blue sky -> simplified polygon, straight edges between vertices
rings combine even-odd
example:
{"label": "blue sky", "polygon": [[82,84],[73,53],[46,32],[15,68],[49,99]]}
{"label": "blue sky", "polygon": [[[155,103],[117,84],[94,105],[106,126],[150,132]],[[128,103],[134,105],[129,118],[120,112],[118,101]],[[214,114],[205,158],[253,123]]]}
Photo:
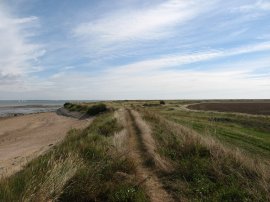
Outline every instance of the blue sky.
{"label": "blue sky", "polygon": [[76,0],[1,0],[0,5],[0,99],[197,99],[270,98],[270,0],[244,0],[232,1],[212,0],[208,1],[200,0],[169,0],[165,1],[155,0]]}

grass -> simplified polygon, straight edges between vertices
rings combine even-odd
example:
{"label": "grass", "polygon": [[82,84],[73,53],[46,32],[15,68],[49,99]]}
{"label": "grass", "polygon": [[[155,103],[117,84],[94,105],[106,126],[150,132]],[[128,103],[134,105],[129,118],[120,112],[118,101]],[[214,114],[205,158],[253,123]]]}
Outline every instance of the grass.
{"label": "grass", "polygon": [[[65,201],[146,201],[148,200],[142,188],[137,186],[135,180],[130,180],[135,171],[135,167],[133,163],[124,156],[117,153],[111,142],[114,133],[119,132],[122,128],[115,119],[111,113],[105,113],[97,117],[90,126],[83,130],[71,130],[63,142],[55,147],[47,153],[30,162],[24,169],[12,176],[1,180],[0,185],[0,201],[46,201],[50,200]],[[116,173],[124,173],[126,177],[119,179]]]}
{"label": "grass", "polygon": [[100,113],[106,112],[108,110],[107,106],[103,103],[95,103],[91,105],[84,103],[77,104],[73,103],[65,103],[64,106],[64,108],[68,109],[70,111],[76,111],[80,112],[85,113],[90,116],[94,116]]}
{"label": "grass", "polygon": [[269,169],[270,147],[270,118],[266,116],[250,116],[231,113],[197,112],[184,110],[183,105],[189,101],[166,101],[166,105],[157,101],[119,101],[117,102],[106,102],[106,105],[97,103],[84,103],[78,104],[66,103],[64,107],[71,111],[78,111],[97,115],[93,122],[83,130],[71,130],[63,142],[55,146],[45,154],[30,162],[23,170],[8,178],[3,178],[0,182],[0,201],[127,201],[150,201],[143,185],[139,185],[136,176],[136,165],[129,159],[127,142],[128,138],[127,129],[120,124],[128,120],[119,113],[113,114],[111,108],[118,107],[136,108],[140,113],[128,109],[130,120],[138,137],[138,142],[144,155],[144,162],[148,169],[152,169],[154,175],[157,175],[166,190],[174,199],[184,201],[270,201],[270,174]]}
{"label": "grass", "polygon": [[162,115],[173,122],[181,124],[185,126],[193,129],[199,133],[206,136],[212,136],[216,138],[229,147],[237,147],[247,152],[254,157],[258,156],[263,157],[266,159],[270,159],[270,118],[262,116],[252,116],[229,113],[201,112],[186,111],[181,109],[179,106],[173,108],[172,105],[168,105],[167,107],[151,109]]}
{"label": "grass", "polygon": [[270,177],[266,166],[247,157],[242,153],[235,150],[228,149],[215,140],[200,135],[193,131],[173,122],[169,121],[155,113],[148,110],[142,110],[144,117],[151,125],[153,133],[158,145],[158,151],[160,155],[171,160],[174,165],[174,171],[170,173],[164,173],[160,172],[160,178],[167,190],[177,199],[185,199],[195,201],[265,201],[270,200]]}
{"label": "grass", "polygon": [[65,103],[64,106],[64,108],[68,109],[70,111],[86,112],[87,112],[88,108],[89,107],[81,104],[67,103]]}

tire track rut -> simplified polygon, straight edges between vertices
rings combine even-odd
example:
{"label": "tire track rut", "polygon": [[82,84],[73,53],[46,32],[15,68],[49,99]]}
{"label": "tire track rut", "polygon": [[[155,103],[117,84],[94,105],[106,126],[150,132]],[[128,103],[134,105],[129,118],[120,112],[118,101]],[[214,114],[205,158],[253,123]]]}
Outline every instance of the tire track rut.
{"label": "tire track rut", "polygon": [[125,116],[125,127],[127,128],[128,138],[128,142],[127,142],[129,150],[129,156],[134,162],[136,166],[136,177],[140,184],[145,187],[145,189],[151,201],[156,202],[165,202],[163,201],[169,202],[174,201],[170,195],[166,191],[163,187],[161,183],[156,175],[154,170],[149,167],[145,166],[145,156],[149,155],[147,149],[142,149],[144,144],[142,136],[147,135],[152,135],[143,133],[144,130],[139,127],[141,126],[137,124],[135,120],[136,118],[134,115],[135,112],[129,109],[123,111],[123,116]]}

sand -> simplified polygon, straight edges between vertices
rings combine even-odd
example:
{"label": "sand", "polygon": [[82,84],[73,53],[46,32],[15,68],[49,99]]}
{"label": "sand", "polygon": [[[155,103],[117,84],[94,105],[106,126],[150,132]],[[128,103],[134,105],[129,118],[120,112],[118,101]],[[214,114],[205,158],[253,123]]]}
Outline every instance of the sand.
{"label": "sand", "polygon": [[87,126],[91,121],[91,119],[80,120],[68,117],[58,115],[52,111],[47,113],[43,113],[27,115],[17,117],[3,118],[0,119],[0,176],[8,176],[18,171],[28,162],[39,155],[45,152],[64,138],[69,130],[73,128],[83,128]]}

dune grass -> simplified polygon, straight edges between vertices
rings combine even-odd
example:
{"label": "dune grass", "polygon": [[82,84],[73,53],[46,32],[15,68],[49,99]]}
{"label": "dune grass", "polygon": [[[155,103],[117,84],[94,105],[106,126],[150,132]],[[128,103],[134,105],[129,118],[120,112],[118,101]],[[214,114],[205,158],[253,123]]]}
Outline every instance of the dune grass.
{"label": "dune grass", "polygon": [[76,111],[80,112],[85,113],[90,116],[94,116],[100,113],[105,112],[108,110],[107,106],[103,103],[94,103],[90,105],[85,103],[77,103],[79,104],[73,103],[65,103],[64,106],[64,108],[68,109],[70,111]]}
{"label": "dune grass", "polygon": [[[147,198],[142,188],[137,186],[135,180],[130,180],[135,171],[135,167],[133,163],[124,156],[117,153],[111,142],[114,133],[119,132],[122,128],[111,113],[105,113],[97,117],[90,126],[83,130],[71,130],[65,140],[47,153],[30,162],[24,169],[9,178],[5,178],[0,181],[0,201],[47,201],[51,200],[64,201],[147,201]],[[117,173],[124,173],[126,177],[120,179]]]}
{"label": "dune grass", "polygon": [[170,159],[174,166],[174,170],[170,173],[163,173],[160,170],[160,178],[168,191],[177,199],[196,201],[266,201],[270,200],[270,174],[267,167],[259,161],[253,160],[237,150],[228,149],[212,138],[200,135],[194,131],[166,119],[156,113],[141,109],[141,112],[152,128],[152,132],[158,145],[158,151],[161,156]]}

